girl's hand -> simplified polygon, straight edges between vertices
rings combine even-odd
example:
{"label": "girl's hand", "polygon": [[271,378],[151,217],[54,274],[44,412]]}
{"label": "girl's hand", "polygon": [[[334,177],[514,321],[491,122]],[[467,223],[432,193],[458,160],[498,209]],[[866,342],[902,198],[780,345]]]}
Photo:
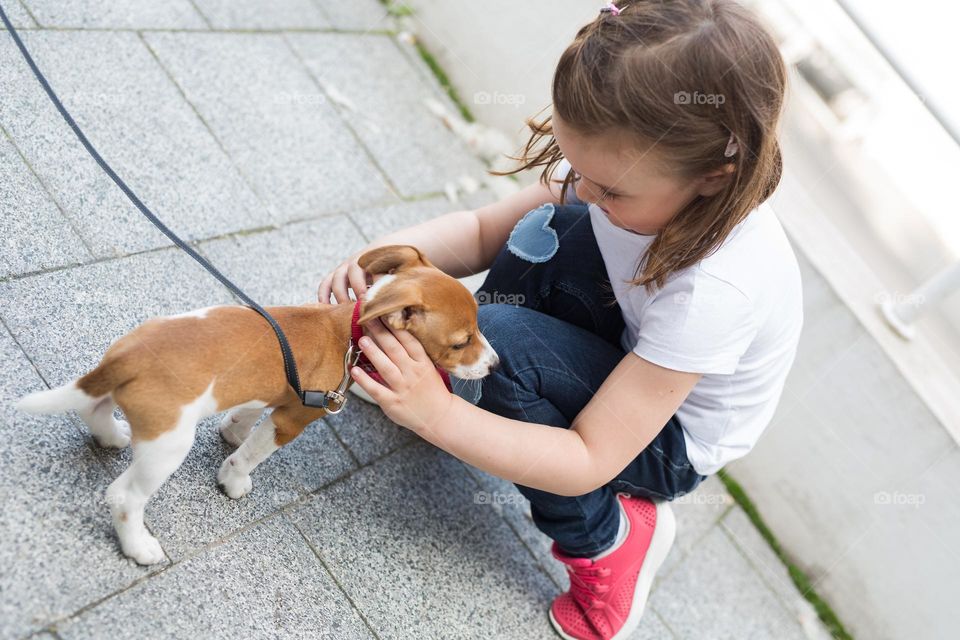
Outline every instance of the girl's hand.
{"label": "girl's hand", "polygon": [[363,251],[352,256],[339,265],[328,275],[323,279],[318,288],[318,300],[322,303],[331,303],[331,292],[335,298],[335,303],[342,303],[351,301],[347,289],[352,289],[359,300],[367,290],[366,274],[358,264],[357,260]]}
{"label": "girl's hand", "polygon": [[404,330],[392,331],[378,319],[368,324],[366,328],[369,334],[360,340],[360,348],[383,378],[389,388],[374,380],[359,367],[352,367],[351,372],[353,380],[373,398],[392,421],[419,433],[432,430],[440,424],[451,408],[453,397],[447,390],[433,363],[424,351],[420,342],[411,334]]}

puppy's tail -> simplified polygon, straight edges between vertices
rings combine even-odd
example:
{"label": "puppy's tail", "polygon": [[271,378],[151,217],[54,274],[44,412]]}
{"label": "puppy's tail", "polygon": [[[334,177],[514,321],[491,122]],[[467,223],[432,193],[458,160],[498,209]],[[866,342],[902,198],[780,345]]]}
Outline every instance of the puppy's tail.
{"label": "puppy's tail", "polygon": [[18,401],[15,406],[17,410],[33,414],[47,414],[58,413],[83,408],[89,405],[94,399],[79,388],[76,380],[65,385],[53,389],[36,392],[26,396]]}
{"label": "puppy's tail", "polygon": [[60,413],[72,410],[82,410],[90,407],[112,392],[116,387],[133,377],[128,371],[123,358],[114,357],[109,352],[99,366],[80,378],[59,387],[30,394],[19,400],[15,406],[17,410],[34,414],[49,414]]}

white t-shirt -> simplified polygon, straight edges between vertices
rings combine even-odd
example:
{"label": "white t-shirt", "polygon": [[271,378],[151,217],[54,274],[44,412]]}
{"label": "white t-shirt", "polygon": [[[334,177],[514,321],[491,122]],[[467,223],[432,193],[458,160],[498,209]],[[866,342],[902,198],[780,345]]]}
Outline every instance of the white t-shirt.
{"label": "white t-shirt", "polygon": [[[592,227],[626,325],[621,340],[624,349],[667,369],[704,374],[676,412],[683,429],[688,457],[699,474],[711,474],[750,451],[773,416],[796,352],[802,325],[802,290],[798,263],[783,229],[770,207],[763,204],[732,230],[720,248],[697,264],[670,275],[662,287],[649,294],[645,287],[630,285],[641,258],[656,236],[640,235],[614,225],[597,205],[588,205]],[[557,177],[565,175],[570,165],[565,162],[558,168]]]}

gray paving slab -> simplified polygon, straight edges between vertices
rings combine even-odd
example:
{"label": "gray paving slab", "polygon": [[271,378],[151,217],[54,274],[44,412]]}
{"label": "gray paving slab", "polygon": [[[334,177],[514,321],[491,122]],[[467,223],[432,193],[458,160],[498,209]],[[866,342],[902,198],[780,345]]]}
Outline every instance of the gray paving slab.
{"label": "gray paving slab", "polygon": [[[450,97],[446,89],[440,83],[434,72],[422,56],[418,44],[423,45],[423,31],[418,29],[407,30],[411,24],[419,26],[419,17],[415,15],[411,18],[404,18],[399,28],[401,29],[394,37],[396,44],[410,65],[419,75],[422,81],[431,88],[436,96],[436,100],[451,114],[459,114],[459,106]],[[435,56],[440,52],[430,49],[430,53]],[[414,38],[409,38],[413,30],[416,34]],[[434,59],[439,61],[439,57]]]}
{"label": "gray paving slab", "polygon": [[309,503],[288,513],[314,545],[328,567],[380,638],[440,637],[554,638],[545,611],[558,589],[541,571],[510,529],[495,512],[474,502],[475,483],[458,461],[425,443],[410,446],[318,493]]}
{"label": "gray paving slab", "polygon": [[361,465],[366,465],[408,443],[415,438],[408,429],[398,426],[386,417],[380,408],[364,401],[350,394],[348,408],[338,415],[325,418],[336,431],[340,439],[349,449]]}
{"label": "gray paving slab", "polygon": [[456,208],[465,209],[476,209],[493,203],[497,201],[496,194],[491,190],[487,188],[483,188],[471,194],[465,194],[461,196],[460,201],[454,204],[454,211]]}
{"label": "gray paving slab", "polygon": [[742,639],[753,638],[801,639],[805,637],[797,620],[781,603],[721,529],[713,528],[690,555],[668,576],[660,582],[649,602],[680,638]]}
{"label": "gray paving slab", "polygon": [[182,312],[215,304],[235,303],[228,291],[185,254],[174,248],[27,277],[0,284],[0,316],[50,385],[63,384],[85,373],[97,364],[110,343],[146,319],[155,316]]}
{"label": "gray paving slab", "polygon": [[[25,33],[23,38],[67,107],[104,157],[138,194],[172,229],[185,238],[202,238],[272,224],[273,220],[266,208],[261,205],[225,153],[135,33],[35,31]],[[171,244],[168,239],[145,220],[87,154],[47,98],[8,38],[0,38],[0,84],[16,89],[0,93],[0,118],[16,145],[97,256],[113,256]]]}
{"label": "gray paving slab", "polygon": [[[484,176],[485,168],[469,151],[464,143],[427,110],[423,99],[436,95],[432,88],[420,81],[419,75],[407,62],[389,36],[334,34],[290,34],[286,36],[320,84],[336,91],[349,105],[341,107],[360,137],[400,192],[407,196],[441,191],[447,182],[455,182],[464,175],[479,179]],[[388,103],[383,96],[391,96]]]}
{"label": "gray paving slab", "polygon": [[661,568],[658,577],[660,579],[667,575],[688,555],[695,549],[705,535],[713,528],[735,503],[718,477],[712,475],[691,493],[676,499],[670,503],[677,522],[677,536],[673,548]]}
{"label": "gray paving slab", "polygon": [[153,0],[127,0],[120,2],[113,0],[22,0],[42,27],[121,29],[204,29],[206,25],[189,0],[166,0],[160,3]]}
{"label": "gray paving slab", "polygon": [[324,93],[300,65],[280,35],[223,33],[209,34],[153,33],[143,36],[258,192],[272,214],[282,221],[304,219],[347,210],[386,199],[391,195],[382,177],[342,121]]}
{"label": "gray paving slab", "polygon": [[625,640],[664,640],[675,639],[678,637],[666,625],[659,614],[653,607],[648,607],[644,613],[639,626],[636,630],[625,638]]}
{"label": "gray paving slab", "polygon": [[804,402],[811,411],[830,418],[830,423],[836,425],[849,423],[870,424],[870,438],[865,440],[860,432],[834,427],[833,434],[839,442],[838,450],[846,454],[848,461],[864,473],[860,476],[867,484],[887,479],[897,482],[918,476],[947,449],[956,445],[944,428],[930,428],[911,431],[911,445],[908,449],[893,447],[888,444],[902,437],[904,425],[913,423],[921,416],[930,420],[926,423],[939,427],[922,400],[915,393],[877,343],[870,339],[862,339],[844,347],[844,353],[822,368],[823,373],[814,386],[815,403]]}
{"label": "gray paving slab", "polygon": [[263,638],[371,638],[369,631],[294,527],[280,518],[273,518],[202,554],[174,566],[162,574],[102,603],[67,623],[58,626],[58,633],[66,640],[88,638]]}
{"label": "gray paving slab", "polygon": [[316,4],[310,0],[275,0],[269,3],[256,0],[192,0],[197,8],[215,29],[310,29],[330,27],[330,23]]}
{"label": "gray paving slab", "polygon": [[7,0],[2,3],[3,8],[15,28],[33,28],[37,26],[35,22],[20,2],[20,0]]}
{"label": "gray paving slab", "polygon": [[315,0],[332,23],[335,28],[343,30],[363,31],[388,30],[395,28],[383,3],[378,0],[352,0],[348,2],[340,2],[336,0]]}
{"label": "gray paving slab", "polygon": [[[896,519],[901,531],[908,530],[911,537],[917,540],[920,546],[914,547],[923,559],[909,556],[913,554],[895,555],[898,575],[912,576],[916,583],[908,610],[905,606],[905,616],[916,610],[928,615],[932,610],[943,611],[953,603],[951,589],[942,589],[935,600],[920,588],[929,578],[937,581],[933,584],[960,585],[960,557],[951,541],[960,539],[960,502],[956,498],[956,489],[960,484],[960,448],[954,447],[946,451],[921,475],[901,485],[901,494],[914,495],[914,503],[894,505],[886,510],[885,519]],[[897,536],[891,536],[885,541],[891,548],[899,541]],[[919,553],[930,548],[938,551],[933,553]],[[842,583],[835,588],[842,589]]]}
{"label": "gray paving slab", "polygon": [[869,339],[863,327],[845,305],[841,304],[830,286],[814,269],[802,253],[797,252],[803,285],[804,309],[804,321],[800,345],[778,408],[780,412],[787,413],[811,395],[824,372],[828,371],[838,362],[850,355],[847,349],[858,342]]}
{"label": "gray paving slab", "polygon": [[456,209],[445,197],[436,197],[412,202],[400,202],[381,207],[366,208],[350,212],[349,216],[357,225],[365,237],[371,241],[392,232],[427,221]]}
{"label": "gray paving slab", "polygon": [[[196,442],[186,460],[148,504],[145,515],[145,522],[174,562],[197,552],[206,546],[273,513],[350,471],[354,464],[327,424],[321,420],[310,425],[302,435],[261,464],[253,473],[253,491],[240,500],[231,500],[217,487],[216,474],[223,461],[234,449],[224,443],[217,432],[218,416],[201,421],[198,427]],[[102,450],[98,453],[106,462],[113,477],[117,476],[131,463],[131,450]]]}
{"label": "gray paving slab", "polygon": [[[872,521],[852,531],[853,535],[842,541],[842,547],[829,538],[824,540],[825,549],[816,555],[809,554],[800,558],[801,566],[811,565],[817,590],[841,615],[848,629],[859,638],[887,637],[950,640],[956,635],[956,585],[960,583],[960,555],[956,548],[956,511],[956,485],[939,484],[959,477],[956,468],[933,474],[932,483],[940,486],[935,494],[904,489],[891,490],[889,497],[874,504]],[[878,620],[877,610],[882,607],[884,619]],[[956,452],[951,456],[957,465]]]}
{"label": "gray paving slab", "polygon": [[[26,353],[0,327],[0,356],[14,364],[0,379],[0,430],[10,431],[0,468],[0,500],[8,507],[0,526],[0,638],[49,631],[60,637],[478,637],[555,637],[545,615],[552,598],[568,585],[563,567],[549,556],[550,541],[533,526],[526,502],[512,484],[465,466],[389,421],[378,408],[354,399],[343,414],[318,422],[255,471],[253,493],[231,502],[216,489],[215,472],[228,452],[209,418],[200,425],[194,451],[147,508],[147,521],[173,561],[152,574],[120,556],[102,497],[106,484],[129,463],[130,453],[98,449],[76,418],[13,416],[9,401],[44,384],[29,362],[52,384],[63,383],[93,367],[111,341],[148,317],[235,300],[186,256],[170,248],[71,268],[71,262],[123,255],[168,245],[85,155],[4,36],[0,36],[0,84],[17,88],[0,95],[0,119],[12,142],[0,141],[0,169],[14,178],[0,186],[0,211],[31,210],[31,217],[2,216],[0,231],[16,249],[0,259],[0,274],[68,267],[0,282],[0,317]],[[396,27],[378,1],[283,0],[266,9],[251,0],[26,1],[42,26],[77,31],[26,31],[26,41],[96,145],[152,207],[257,299],[269,305],[313,301],[318,282],[333,266],[374,238],[447,212],[486,204],[493,196],[485,190],[453,203],[435,195],[465,175],[482,180],[486,168],[422,105],[425,97],[447,100],[412,50],[382,32]],[[714,478],[675,504],[679,527],[677,545],[662,569],[642,625],[630,638],[721,637],[798,637],[809,613],[754,530]],[[949,492],[918,480],[916,490],[938,506],[917,516],[896,510],[873,515],[903,527],[913,544],[938,545],[925,531],[952,509]],[[821,375],[829,367],[846,376],[845,354],[823,348],[800,363],[793,378],[809,389],[836,382]],[[849,339],[852,357],[871,359],[842,314],[832,323],[809,325],[820,336],[838,330]],[[909,459],[903,473],[883,477],[889,484],[919,470],[921,459]],[[867,538],[861,544],[889,556],[889,538]],[[14,2],[14,21],[35,27],[23,7]],[[330,28],[351,33],[249,33]],[[892,422],[908,416],[895,412],[880,430],[889,439]],[[828,409],[844,416],[850,407],[836,398]],[[947,577],[952,564],[920,570]],[[823,446],[848,450],[841,434]],[[825,289],[822,310],[829,315],[833,305]],[[816,420],[800,401],[797,416]],[[939,443],[922,438],[926,454]],[[868,477],[860,492],[876,490]]]}
{"label": "gray paving slab", "polygon": [[148,572],[120,556],[110,520],[101,503],[109,477],[69,418],[62,416],[33,416],[17,412],[12,404],[28,393],[47,388],[9,334],[0,327],[0,358],[5,363],[0,375],[0,437],[4,443],[0,468],[0,502],[4,509],[0,527],[0,638],[22,637],[92,602],[124,587]]}
{"label": "gray paving slab", "polygon": [[365,246],[365,240],[346,216],[333,216],[285,226],[281,229],[228,237],[201,243],[201,249],[207,257],[261,304],[294,305],[316,302],[318,286],[323,278],[345,259]]}
{"label": "gray paving slab", "polygon": [[3,239],[3,250],[0,254],[0,278],[13,275],[88,261],[93,258],[77,235],[48,196],[35,176],[25,164],[5,135],[0,132],[0,174],[4,177],[0,184],[0,235]]}
{"label": "gray paving slab", "polygon": [[483,190],[467,196],[459,203],[452,203],[445,197],[435,197],[409,202],[399,202],[380,207],[365,208],[352,211],[348,215],[359,227],[365,238],[371,241],[389,233],[418,224],[447,213],[459,210],[476,208],[490,203],[494,197],[489,191]]}
{"label": "gray paving slab", "polygon": [[786,609],[793,614],[800,623],[807,637],[811,639],[826,640],[831,637],[820,621],[811,604],[805,600],[793,582],[786,567],[773,551],[741,508],[733,508],[720,525],[768,586],[778,597]]}
{"label": "gray paving slab", "polygon": [[519,491],[514,484],[486,473],[469,465],[465,465],[467,470],[480,485],[474,494],[474,501],[481,506],[487,506],[506,521],[527,547],[543,569],[559,588],[563,590],[568,588],[569,582],[564,565],[552,557],[551,552],[552,540],[537,529],[530,514],[530,503]]}

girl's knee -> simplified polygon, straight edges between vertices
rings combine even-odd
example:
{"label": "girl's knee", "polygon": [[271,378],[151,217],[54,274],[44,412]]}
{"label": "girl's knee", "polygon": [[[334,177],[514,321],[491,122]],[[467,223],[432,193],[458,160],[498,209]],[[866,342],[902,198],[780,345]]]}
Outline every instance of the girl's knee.
{"label": "girl's knee", "polygon": [[[511,358],[525,351],[524,341],[529,342],[529,329],[531,309],[515,305],[494,303],[480,305],[478,309],[478,328],[501,359],[501,370]],[[528,337],[524,338],[525,332]]]}

